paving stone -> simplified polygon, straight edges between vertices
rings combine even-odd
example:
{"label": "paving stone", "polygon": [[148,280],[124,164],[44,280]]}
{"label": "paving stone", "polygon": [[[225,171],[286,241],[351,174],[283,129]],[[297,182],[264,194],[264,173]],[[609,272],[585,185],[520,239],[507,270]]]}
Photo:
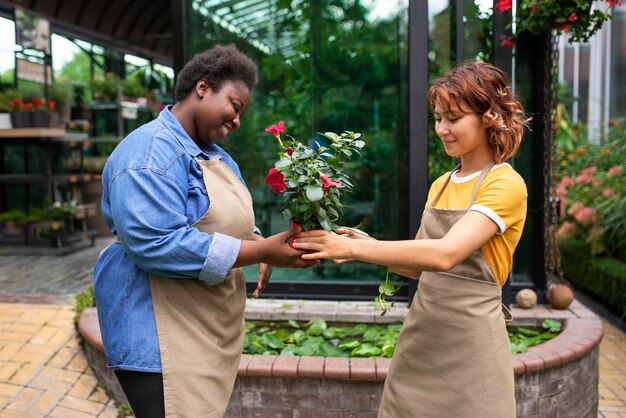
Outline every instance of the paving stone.
{"label": "paving stone", "polygon": [[90,418],[94,416],[94,414],[86,413],[74,410],[69,409],[61,406],[58,406],[52,410],[49,415],[50,417],[59,418]]}
{"label": "paving stone", "polygon": [[23,364],[16,372],[8,381],[13,384],[18,385],[25,385],[29,383],[37,374],[42,368],[42,364]]}
{"label": "paving stone", "polygon": [[[93,376],[83,374],[79,378],[74,385],[68,394],[70,396],[77,398],[84,399],[88,399],[92,401],[97,401],[97,398],[92,398],[91,396],[98,383],[97,379]],[[98,401],[103,404],[108,398],[105,400]]]}
{"label": "paving stone", "polygon": [[31,413],[13,410],[8,409],[4,409],[6,410],[0,411],[0,418],[42,418],[38,415],[36,415]]}
{"label": "paving stone", "polygon": [[38,399],[42,395],[43,391],[42,390],[25,387],[20,392],[7,407],[8,409],[12,409],[20,411],[27,411]]}
{"label": "paving stone", "polygon": [[104,405],[100,403],[90,401],[86,399],[82,399],[70,396],[66,396],[66,397],[62,399],[59,405],[66,408],[77,411],[93,415],[97,415],[104,409]]}
{"label": "paving stone", "polygon": [[53,393],[48,391],[43,393],[42,395],[34,404],[30,409],[31,412],[43,415],[46,415],[52,410],[56,407],[59,401],[63,396],[62,394]]}

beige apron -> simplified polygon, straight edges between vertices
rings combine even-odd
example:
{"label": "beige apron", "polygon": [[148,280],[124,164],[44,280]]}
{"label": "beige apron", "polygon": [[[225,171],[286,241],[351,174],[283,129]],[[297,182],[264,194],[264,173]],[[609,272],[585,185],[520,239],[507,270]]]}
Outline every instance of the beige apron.
{"label": "beige apron", "polygon": [[[501,289],[479,248],[463,262],[447,272],[423,272],[419,281],[419,286],[397,342],[397,346],[387,375],[378,418],[440,417],[479,418],[514,418],[516,414],[512,360],[503,311],[508,320],[511,316],[501,303]],[[423,239],[441,239],[468,210],[441,209],[433,207],[450,180],[449,176],[428,209],[424,212],[421,228]],[[479,186],[493,165],[493,162],[483,170],[477,181],[468,208],[473,205]]]}
{"label": "beige apron", "polygon": [[[234,385],[241,355],[244,337],[245,282],[241,269],[232,269],[221,284],[208,285],[198,280],[170,279],[150,276],[151,286],[163,374],[165,413],[166,417],[212,418],[222,417],[227,407]],[[210,200],[210,208],[194,225],[198,230],[209,233],[218,232],[241,239],[252,239],[254,220],[251,196],[242,183],[226,164],[218,160],[203,161],[197,160],[202,170],[206,190]]]}

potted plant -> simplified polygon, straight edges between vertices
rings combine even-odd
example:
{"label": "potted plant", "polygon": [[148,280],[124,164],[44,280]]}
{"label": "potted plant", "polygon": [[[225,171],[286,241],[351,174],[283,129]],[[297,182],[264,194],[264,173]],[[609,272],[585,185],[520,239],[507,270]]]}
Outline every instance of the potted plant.
{"label": "potted plant", "polygon": [[[73,104],[73,89],[69,84],[63,83],[52,83],[48,89],[48,100],[55,104],[55,111],[58,115],[58,119],[57,123],[65,123],[69,122],[71,115],[71,107]],[[50,124],[52,126],[53,120]],[[50,118],[54,119],[54,117]]]}
{"label": "potted plant", "polygon": [[0,222],[2,225],[2,230],[4,235],[17,235],[21,233],[19,227],[22,225],[26,218],[25,212],[20,209],[14,209],[0,214]]}
{"label": "potted plant", "polygon": [[93,99],[102,102],[112,102],[117,101],[118,91],[122,86],[118,76],[116,74],[107,72],[103,75],[98,75],[89,81]]}

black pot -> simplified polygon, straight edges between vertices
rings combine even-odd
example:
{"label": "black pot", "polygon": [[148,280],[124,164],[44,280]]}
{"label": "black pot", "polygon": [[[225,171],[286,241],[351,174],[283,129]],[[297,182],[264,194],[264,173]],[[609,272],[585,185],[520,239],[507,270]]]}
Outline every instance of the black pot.
{"label": "black pot", "polygon": [[25,128],[31,126],[31,121],[30,112],[24,111],[12,111],[11,116],[12,128]]}
{"label": "black pot", "polygon": [[43,128],[45,128],[49,126],[48,118],[48,114],[47,110],[37,110],[31,113],[32,117],[32,127]]}

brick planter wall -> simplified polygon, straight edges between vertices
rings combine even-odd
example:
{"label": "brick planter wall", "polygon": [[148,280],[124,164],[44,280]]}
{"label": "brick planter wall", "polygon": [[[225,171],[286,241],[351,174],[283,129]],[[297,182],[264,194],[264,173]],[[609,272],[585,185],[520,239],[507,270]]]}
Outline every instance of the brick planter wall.
{"label": "brick planter wall", "polygon": [[[349,418],[361,418],[376,417],[383,386],[390,360],[382,359],[303,357],[244,355],[241,361],[233,394],[225,418],[269,417],[274,418]],[[513,361],[516,387],[517,417],[532,418],[558,417],[596,418],[598,402],[599,352],[598,347],[603,335],[602,322],[576,300],[568,310],[558,311],[540,305],[529,311],[513,308],[514,324],[522,326],[536,326],[544,319],[561,319],[565,327],[559,336],[524,353],[515,355]],[[407,312],[402,306],[381,319],[369,304],[325,302],[250,301],[246,313],[246,319],[270,320],[322,318],[334,322],[391,322],[401,320]],[[113,374],[106,369],[95,309],[88,309],[81,315],[79,330],[85,339],[88,358],[97,376],[106,382],[116,400],[126,401]]]}

